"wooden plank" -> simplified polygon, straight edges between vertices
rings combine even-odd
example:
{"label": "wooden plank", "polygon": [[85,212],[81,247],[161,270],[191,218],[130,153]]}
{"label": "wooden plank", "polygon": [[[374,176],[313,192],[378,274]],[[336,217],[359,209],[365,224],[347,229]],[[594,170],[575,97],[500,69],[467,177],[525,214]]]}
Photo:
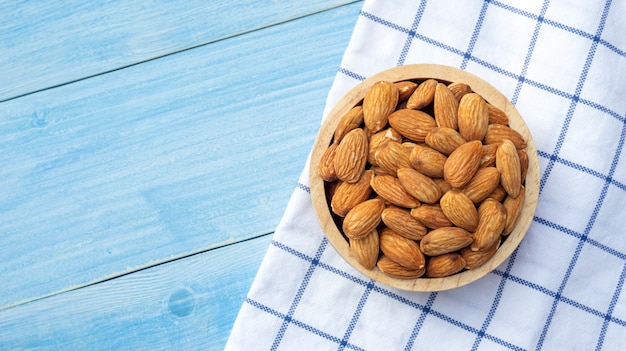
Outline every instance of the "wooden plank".
{"label": "wooden plank", "polygon": [[259,0],[252,2],[246,0],[216,1],[193,0],[189,1],[150,0],[142,1],[89,1],[79,0],[57,1],[22,1],[0,1],[0,64],[1,70],[0,101],[120,68],[211,42],[341,5],[349,1],[336,0],[292,1]]}
{"label": "wooden plank", "polygon": [[273,231],[282,214],[309,152],[319,126],[326,97],[361,6],[356,3],[222,41],[68,85],[0,103],[0,178],[3,182],[0,194],[0,284],[4,293],[0,296],[0,309],[136,270],[143,267]]}
{"label": "wooden plank", "polygon": [[223,350],[234,321],[271,239],[270,234],[255,239],[213,250],[180,260],[150,268],[108,281],[26,304],[0,312],[0,350],[160,350]]}

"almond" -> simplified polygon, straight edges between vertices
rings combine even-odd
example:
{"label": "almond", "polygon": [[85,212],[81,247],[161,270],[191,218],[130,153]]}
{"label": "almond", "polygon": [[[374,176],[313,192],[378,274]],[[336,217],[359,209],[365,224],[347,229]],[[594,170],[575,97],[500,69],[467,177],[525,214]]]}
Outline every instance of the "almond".
{"label": "almond", "polygon": [[500,238],[506,222],[506,212],[502,204],[492,199],[487,199],[479,205],[478,214],[479,220],[478,225],[474,234],[474,240],[471,245],[471,250],[475,251],[486,250],[496,243]]}
{"label": "almond", "polygon": [[373,170],[366,170],[358,181],[354,183],[340,182],[337,186],[331,200],[331,210],[339,216],[343,217],[355,206],[368,199],[371,193],[371,189],[370,182],[374,175]]}
{"label": "almond", "polygon": [[438,83],[435,90],[433,105],[433,112],[437,126],[446,128],[457,129],[457,115],[459,103],[454,94],[450,91],[446,85],[442,83]]}
{"label": "almond", "polygon": [[360,128],[356,128],[347,133],[337,147],[333,160],[334,169],[339,179],[346,182],[356,182],[361,176],[365,169],[365,165],[367,160],[368,144],[368,139],[364,130]]}
{"label": "almond", "polygon": [[452,188],[448,182],[441,178],[433,178],[434,181],[440,189],[442,195],[452,189]]}
{"label": "almond", "polygon": [[516,197],[507,196],[504,200],[503,205],[505,209],[506,213],[506,223],[503,231],[503,235],[507,235],[511,233],[515,227],[518,221],[522,211],[525,199],[525,190],[524,186],[520,186],[520,190],[518,196]]}
{"label": "almond", "polygon": [[414,269],[420,269],[425,267],[425,258],[419,248],[419,245],[414,241],[403,237],[397,234],[388,228],[384,228],[379,232],[380,249],[388,258],[407,268]]}
{"label": "almond", "polygon": [[475,140],[473,141],[469,141],[459,147],[449,155],[445,163],[443,171],[444,179],[453,187],[461,187],[468,183],[477,171],[480,164],[482,153],[482,145],[480,141]]}
{"label": "almond", "polygon": [[378,260],[379,252],[379,237],[378,233],[375,229],[361,239],[353,239],[349,238],[349,242],[350,252],[355,259],[365,268],[370,270],[374,268]]}
{"label": "almond", "polygon": [[505,112],[504,112],[499,108],[491,104],[487,104],[488,111],[489,117],[489,124],[493,124],[508,125],[509,121],[508,117]]}
{"label": "almond", "polygon": [[398,82],[393,83],[397,89],[399,93],[399,101],[403,101],[409,98],[413,93],[417,87],[417,83],[410,81],[402,81]]}
{"label": "almond", "polygon": [[335,130],[334,137],[334,143],[339,143],[346,134],[351,130],[359,127],[363,121],[363,109],[361,105],[357,105],[348,111],[340,120],[338,125]]}
{"label": "almond", "polygon": [[464,260],[466,264],[465,268],[469,269],[473,269],[477,268],[487,262],[490,258],[494,256],[500,244],[500,239],[493,245],[485,250],[473,251],[469,246],[461,249],[460,254]]}
{"label": "almond", "polygon": [[420,110],[401,109],[394,112],[389,116],[388,120],[391,127],[403,136],[415,142],[424,142],[426,136],[432,129],[436,127],[436,122],[430,115]]}
{"label": "almond", "polygon": [[440,201],[440,205],[443,212],[448,219],[457,226],[471,232],[475,231],[478,224],[479,217],[474,204],[465,194],[456,189],[452,189],[442,196]]}
{"label": "almond", "polygon": [[363,107],[363,116],[366,128],[374,133],[379,131],[387,125],[388,117],[396,108],[398,102],[399,94],[398,90],[393,83],[386,81],[379,81],[371,86],[367,91],[364,97],[362,105]]}
{"label": "almond", "polygon": [[325,150],[320,159],[318,167],[318,173],[323,180],[327,182],[332,182],[338,179],[335,171],[334,164],[334,159],[337,147],[337,144],[333,143]]}
{"label": "almond", "polygon": [[397,172],[397,176],[401,184],[408,193],[421,202],[428,203],[434,203],[438,201],[441,196],[440,188],[437,185],[431,178],[419,172],[412,168],[399,168]]}
{"label": "almond", "polygon": [[493,166],[495,165],[496,151],[499,144],[487,144],[482,146],[482,152],[481,156],[480,165],[479,167],[488,167]]}
{"label": "almond", "polygon": [[425,267],[418,269],[410,269],[403,266],[390,259],[389,257],[382,255],[377,263],[377,267],[384,273],[394,278],[401,279],[413,279],[418,278],[424,275],[425,271]]}
{"label": "almond", "polygon": [[381,197],[388,202],[394,205],[405,208],[413,208],[419,206],[419,201],[406,192],[406,191],[399,181],[395,176],[385,175],[375,175],[370,182],[372,189]]}
{"label": "almond", "polygon": [[507,194],[505,190],[503,189],[501,185],[498,185],[488,197],[489,198],[493,199],[499,202],[502,202]]}
{"label": "almond", "polygon": [[529,160],[527,152],[525,149],[518,149],[518,154],[520,162],[520,164],[521,182],[524,183],[529,165]]}
{"label": "almond", "polygon": [[444,227],[448,227],[453,226],[453,223],[446,217],[441,208],[439,204],[424,204],[416,208],[412,209],[410,213],[412,217],[416,218],[418,221],[427,227],[433,229]]}
{"label": "almond", "polygon": [[385,225],[399,235],[412,240],[421,240],[424,235],[426,234],[428,229],[416,219],[410,215],[410,211],[406,209],[394,206],[388,206],[383,211],[381,215],[382,220]]}
{"label": "almond", "polygon": [[467,140],[482,140],[487,132],[487,129],[489,125],[489,117],[487,105],[484,99],[479,95],[475,93],[470,93],[463,96],[459,103],[458,114],[458,129],[460,134]]}
{"label": "almond", "polygon": [[521,134],[508,126],[497,124],[490,124],[487,129],[484,139],[484,144],[498,144],[505,140],[510,140],[514,144],[517,149],[522,149],[526,148],[527,144],[525,140]]}
{"label": "almond", "polygon": [[457,253],[449,253],[441,255],[430,258],[426,267],[426,272],[425,274],[427,277],[434,278],[446,277],[454,274],[460,272],[464,268],[466,264],[463,258]]}
{"label": "almond", "polygon": [[474,204],[480,203],[487,198],[500,183],[500,174],[497,168],[493,167],[484,167],[479,169],[469,183],[464,186],[461,190],[465,195],[467,195]]}
{"label": "almond", "polygon": [[397,170],[401,167],[411,167],[410,156],[410,152],[406,147],[399,143],[394,141],[388,141],[380,145],[374,157],[378,166],[385,170],[386,174],[396,175]]}
{"label": "almond", "polygon": [[442,178],[444,175],[444,167],[447,161],[447,157],[439,152],[427,146],[421,145],[416,145],[410,153],[409,158],[412,167],[423,174],[433,178]]}
{"label": "almond", "polygon": [[409,109],[421,109],[427,106],[433,101],[436,87],[438,83],[438,81],[434,79],[427,79],[419,84],[412,95],[408,98],[406,107]]}
{"label": "almond", "polygon": [[472,90],[470,86],[464,83],[457,82],[453,82],[448,85],[449,90],[453,93],[458,102],[459,101],[460,101],[463,96],[467,94],[472,92]]}
{"label": "almond", "polygon": [[449,128],[442,127],[438,127],[433,129],[425,136],[425,143],[432,148],[447,156],[451,154],[454,150],[465,143],[467,141],[459,134],[457,130]]}
{"label": "almond", "polygon": [[504,140],[498,147],[496,153],[496,168],[500,171],[501,179],[501,185],[510,196],[517,197],[519,193],[521,182],[521,167],[518,153],[513,143],[509,140]]}
{"label": "almond", "polygon": [[381,215],[384,208],[384,202],[380,199],[369,199],[353,207],[345,216],[342,225],[343,232],[349,239],[361,239],[373,231],[379,224],[381,220]]}
{"label": "almond", "polygon": [[386,142],[389,141],[402,142],[402,136],[391,128],[387,128],[376,133],[372,135],[369,139],[368,162],[373,165],[377,165],[375,158],[375,154],[379,147]]}
{"label": "almond", "polygon": [[426,255],[431,256],[435,256],[456,251],[468,246],[472,243],[473,239],[472,234],[461,228],[457,227],[442,227],[431,231],[422,238],[420,242],[420,250]]}

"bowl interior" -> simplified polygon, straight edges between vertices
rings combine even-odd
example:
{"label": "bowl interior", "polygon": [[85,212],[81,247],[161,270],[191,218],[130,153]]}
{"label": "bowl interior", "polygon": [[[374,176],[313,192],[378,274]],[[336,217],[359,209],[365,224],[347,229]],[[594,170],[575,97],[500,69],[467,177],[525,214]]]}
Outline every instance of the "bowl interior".
{"label": "bowl interior", "polygon": [[[431,64],[417,64],[396,67],[376,74],[357,85],[339,100],[323,122],[313,147],[310,162],[310,183],[313,205],[322,229],[335,250],[356,269],[365,275],[379,282],[399,289],[424,292],[445,290],[465,285],[482,277],[493,270],[509,257],[518,246],[530,226],[537,204],[539,192],[539,166],[536,148],[529,130],[520,114],[506,97],[484,80],[470,73],[453,67]],[[316,173],[321,156],[332,141],[333,134],[342,116],[353,107],[361,102],[367,90],[375,83],[382,80],[393,82],[408,80],[422,80],[433,78],[440,81],[465,83],[488,102],[504,111],[509,116],[509,125],[523,136],[527,142],[527,151],[529,162],[525,183],[525,201],[521,216],[514,230],[501,245],[494,256],[488,262],[477,268],[468,270],[443,278],[433,278],[399,279],[388,276],[376,267],[370,270],[364,268],[351,256],[348,243],[338,227],[329,207],[325,189],[325,181]]]}

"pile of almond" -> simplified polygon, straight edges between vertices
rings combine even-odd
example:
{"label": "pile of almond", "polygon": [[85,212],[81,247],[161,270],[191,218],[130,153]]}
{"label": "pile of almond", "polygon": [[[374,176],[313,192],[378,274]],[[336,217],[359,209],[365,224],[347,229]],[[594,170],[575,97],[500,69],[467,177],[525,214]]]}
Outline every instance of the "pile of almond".
{"label": "pile of almond", "polygon": [[339,228],[349,243],[351,253],[364,268],[373,269],[377,266],[384,273],[395,278],[444,277],[478,267],[488,261],[497,251],[501,243],[513,230],[520,216],[525,198],[524,180],[528,165],[525,138],[510,127],[508,117],[502,110],[490,104],[466,84],[427,79],[422,81],[376,82],[366,93],[363,99],[341,118],[328,149],[322,155],[317,171],[324,180],[330,207]]}

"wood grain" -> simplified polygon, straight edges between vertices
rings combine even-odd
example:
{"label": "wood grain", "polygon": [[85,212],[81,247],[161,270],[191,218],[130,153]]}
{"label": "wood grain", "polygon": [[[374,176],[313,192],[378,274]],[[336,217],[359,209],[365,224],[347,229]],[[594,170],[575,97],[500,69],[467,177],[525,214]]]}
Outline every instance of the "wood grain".
{"label": "wood grain", "polygon": [[5,350],[44,349],[67,350],[223,350],[234,321],[271,239],[270,234],[261,237],[199,254],[94,285],[36,301],[0,312],[0,349]]}
{"label": "wood grain", "polygon": [[361,5],[357,3],[316,14],[70,84],[0,103],[0,178],[3,182],[0,198],[0,258],[1,309],[128,273],[148,266],[273,231],[297,182],[319,126],[324,103]]}
{"label": "wood grain", "polygon": [[157,0],[135,1],[97,1],[70,0],[66,1],[5,1],[0,4],[0,64],[2,70],[0,89],[0,101],[108,72],[170,54],[315,13],[355,1],[326,0],[306,1],[284,1],[262,0],[253,3],[244,0],[222,1],[179,1]]}
{"label": "wood grain", "polygon": [[[362,273],[382,283],[401,289],[413,291],[437,291],[450,289],[468,284],[484,276],[504,262],[517,247],[525,235],[532,221],[538,201],[539,183],[539,167],[536,147],[523,118],[507,98],[489,83],[471,73],[447,66],[430,64],[418,64],[396,67],[377,73],[357,85],[338,101],[325,119],[316,139],[310,159],[310,182],[312,201],[321,225],[329,241],[344,259]],[[397,279],[385,274],[377,268],[370,270],[363,268],[350,253],[349,245],[333,219],[327,202],[324,182],[317,172],[317,166],[323,153],[331,142],[335,130],[342,116],[362,100],[367,90],[375,83],[382,80],[394,82],[410,79],[422,80],[432,78],[442,81],[466,83],[487,101],[504,111],[509,117],[510,126],[522,134],[527,142],[527,151],[529,159],[529,166],[525,182],[526,194],[524,208],[515,228],[491,259],[480,267],[442,278]]]}

